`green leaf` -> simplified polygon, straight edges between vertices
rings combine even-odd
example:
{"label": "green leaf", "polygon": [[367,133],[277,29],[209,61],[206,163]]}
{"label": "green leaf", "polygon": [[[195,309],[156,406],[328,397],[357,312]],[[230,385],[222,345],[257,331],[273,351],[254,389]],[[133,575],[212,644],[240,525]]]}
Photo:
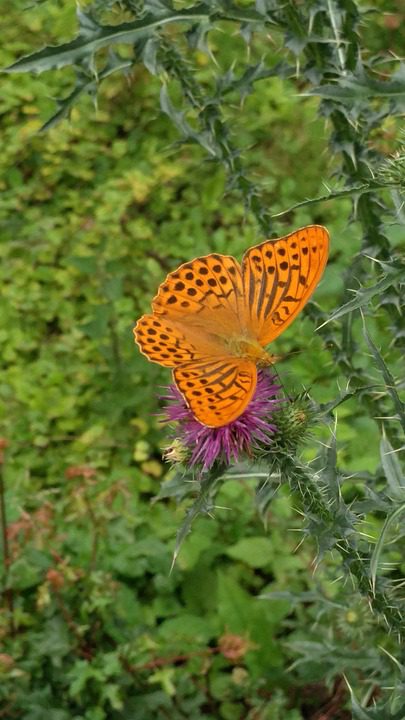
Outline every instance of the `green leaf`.
{"label": "green leaf", "polygon": [[169,117],[179,132],[181,136],[188,140],[196,142],[208,152],[211,157],[221,156],[221,151],[218,145],[214,142],[213,135],[206,132],[196,132],[186,120],[184,112],[176,110],[170,98],[168,91],[167,86],[163,83],[160,94],[160,103],[162,111]]}
{"label": "green leaf", "polygon": [[81,329],[86,335],[95,340],[101,340],[106,336],[113,307],[110,303],[104,303],[93,308],[93,319],[86,323],[82,323]]}
{"label": "green leaf", "polygon": [[353,720],[371,720],[373,716],[369,714],[368,711],[361,707],[357,701],[354,695],[352,693],[351,698],[353,714]]}
{"label": "green leaf", "polygon": [[274,478],[270,475],[263,481],[258,484],[256,491],[255,500],[258,511],[262,520],[265,524],[267,530],[268,514],[268,510],[271,503],[278,493],[281,484],[279,478]]}
{"label": "green leaf", "polygon": [[236,77],[232,70],[228,71],[225,75],[219,77],[217,81],[217,92],[222,98],[226,93],[237,91],[243,99],[253,92],[255,82],[275,76],[279,77],[290,76],[295,69],[286,63],[280,63],[271,68],[266,67],[264,63],[261,61],[255,65],[248,66],[240,77]]}
{"label": "green leaf", "polygon": [[172,567],[174,566],[183,541],[190,531],[194,521],[199,514],[209,512],[212,508],[211,496],[214,491],[216,483],[223,476],[224,468],[219,468],[210,472],[199,484],[200,488],[197,497],[188,511],[184,520],[177,534],[175,548],[173,556]]}
{"label": "green leaf", "polygon": [[396,453],[389,441],[384,434],[381,440],[380,447],[380,453],[382,466],[391,492],[391,497],[400,501],[405,499],[405,478],[403,473]]}
{"label": "green leaf", "polygon": [[59,617],[55,616],[45,622],[40,638],[38,638],[38,652],[42,655],[49,657],[53,665],[60,667],[62,666],[62,658],[72,651],[72,639],[69,634],[68,628],[65,622]]}
{"label": "green leaf", "polygon": [[388,516],[385,521],[371,558],[370,565],[370,573],[373,590],[375,592],[377,574],[378,566],[387,533],[391,526],[405,510],[405,503],[404,503]]}
{"label": "green leaf", "polygon": [[156,15],[163,14],[163,15],[170,9],[171,5],[167,0],[144,0],[143,5],[143,9],[145,13],[149,12]]}
{"label": "green leaf", "polygon": [[103,699],[107,699],[113,710],[119,711],[123,709],[123,702],[121,696],[121,687],[117,684],[107,683],[103,685],[101,695]]}
{"label": "green leaf", "polygon": [[268,566],[272,561],[274,548],[270,539],[263,537],[249,537],[242,539],[232,546],[227,551],[227,555],[237,560],[239,560],[245,563],[250,567],[255,568],[260,568]]}
{"label": "green leaf", "polygon": [[78,75],[75,88],[67,97],[56,101],[59,108],[55,114],[42,126],[40,131],[44,132],[55,126],[61,120],[69,116],[71,110],[78,99],[83,94],[87,94],[95,96],[99,83],[103,80],[116,72],[124,72],[132,66],[131,61],[124,61],[111,54],[108,62],[104,69],[96,74],[98,76],[90,77],[86,74]]}
{"label": "green leaf", "polygon": [[325,404],[321,403],[319,406],[320,412],[327,414],[331,413],[335,409],[345,402],[355,397],[361,397],[362,394],[379,386],[375,384],[361,387],[350,391],[343,391],[334,399]]}
{"label": "green leaf", "polygon": [[97,668],[91,665],[88,661],[77,659],[69,673],[69,695],[74,698],[80,696],[88,683],[94,681],[98,684],[103,685],[105,681],[105,675],[102,669]]}
{"label": "green leaf", "polygon": [[351,103],[357,100],[365,100],[369,101],[372,98],[393,98],[405,102],[405,65],[401,64],[400,69],[387,80],[382,81],[368,75],[363,71],[359,71],[357,75],[342,75],[336,80],[336,84],[326,84],[316,87],[301,94],[306,95],[313,95],[328,99]]}
{"label": "green leaf", "polygon": [[377,283],[371,287],[363,288],[359,291],[355,291],[355,297],[333,312],[329,318],[316,329],[318,330],[333,321],[357,309],[359,309],[367,305],[373,297],[382,293],[388,288],[395,284],[397,280],[403,278],[404,271],[402,267],[396,270],[392,270],[389,275],[385,276]]}
{"label": "green leaf", "polygon": [[7,585],[12,588],[18,590],[25,590],[34,587],[40,583],[43,576],[45,567],[49,565],[49,561],[44,554],[42,554],[37,551],[31,551],[28,556],[22,556],[12,563],[9,571]]}
{"label": "green leaf", "polygon": [[188,482],[185,477],[184,473],[176,472],[176,474],[168,479],[163,481],[158,492],[152,500],[152,504],[163,499],[173,497],[179,502],[188,495],[193,492],[193,484]]}
{"label": "green leaf", "polygon": [[368,346],[375,360],[377,366],[380,370],[383,376],[386,386],[387,391],[391,396],[400,423],[405,433],[405,405],[401,400],[396,389],[396,383],[380,352],[369,334],[366,326],[364,316],[362,316],[363,322],[363,333]]}
{"label": "green leaf", "polygon": [[340,499],[340,493],[339,474],[337,468],[337,443],[336,434],[332,432],[329,441],[330,444],[324,446],[324,454],[325,460],[321,472],[321,477],[325,484],[325,489],[326,489],[331,502],[335,504],[335,508],[339,505]]}
{"label": "green leaf", "polygon": [[350,691],[353,716],[353,720],[403,720],[404,716],[405,705],[403,701],[403,693],[402,696],[402,700],[400,708],[394,709],[388,703],[380,703],[376,706],[365,708],[360,705],[351,687],[346,679]]}
{"label": "green leaf", "polygon": [[67,259],[69,264],[70,264],[77,268],[80,272],[92,275],[97,271],[97,257],[94,255],[89,255],[87,256],[72,256]]}
{"label": "green leaf", "polygon": [[242,588],[238,582],[222,571],[218,571],[218,578],[217,594],[218,600],[218,614],[224,625],[231,632],[239,632],[244,633],[250,627],[251,615],[251,608],[252,600],[248,594]]}
{"label": "green leaf", "polygon": [[362,184],[357,184],[350,187],[338,190],[331,190],[326,194],[313,198],[309,198],[294,204],[286,209],[271,215],[271,218],[281,217],[287,214],[290,214],[297,209],[318,203],[335,199],[347,198],[348,197],[353,198],[353,194],[362,194],[368,192],[370,192],[375,189],[368,183],[360,183]]}
{"label": "green leaf", "polygon": [[170,643],[175,638],[177,643],[180,639],[198,643],[208,643],[213,635],[213,629],[211,625],[212,621],[210,617],[206,618],[184,613],[175,618],[171,618],[162,622],[159,628],[159,635]]}
{"label": "green leaf", "polygon": [[87,56],[92,57],[98,50],[118,43],[131,44],[140,38],[148,35],[166,25],[181,22],[195,22],[207,20],[210,16],[206,4],[188,10],[154,17],[150,15],[142,19],[114,26],[101,26],[92,20],[88,23],[89,17],[80,12],[80,31],[78,35],[73,41],[57,46],[48,46],[39,51],[26,56],[17,61],[3,71],[9,73],[24,72],[33,72],[40,73],[46,70],[63,67],[76,63]]}

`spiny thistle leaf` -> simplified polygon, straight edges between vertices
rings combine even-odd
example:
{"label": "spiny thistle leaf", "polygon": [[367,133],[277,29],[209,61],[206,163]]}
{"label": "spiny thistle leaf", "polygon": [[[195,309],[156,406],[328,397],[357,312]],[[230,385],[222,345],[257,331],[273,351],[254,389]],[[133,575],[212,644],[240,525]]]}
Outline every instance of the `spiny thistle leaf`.
{"label": "spiny thistle leaf", "polygon": [[175,547],[172,562],[172,568],[173,568],[179,553],[182,543],[190,531],[194,520],[202,513],[209,513],[214,507],[213,502],[211,499],[214,492],[216,483],[223,475],[226,467],[222,466],[212,470],[209,474],[205,475],[199,484],[199,488],[198,495],[189,509],[177,533]]}
{"label": "spiny thistle leaf", "polygon": [[405,501],[405,477],[402,471],[396,452],[387,438],[384,433],[381,439],[380,448],[380,454],[382,466],[389,486],[389,494],[394,500]]}
{"label": "spiny thistle leaf", "polygon": [[336,100],[340,102],[348,102],[352,103],[363,99],[368,101],[372,98],[394,98],[398,103],[396,108],[399,112],[401,108],[405,107],[405,65],[401,64],[400,69],[392,75],[390,80],[381,81],[368,75],[363,69],[359,69],[357,74],[340,75],[336,80],[336,84],[325,84],[311,89],[301,94],[304,95],[313,95],[328,99]]}
{"label": "spiny thistle leaf", "polygon": [[396,387],[396,383],[380,352],[369,334],[366,326],[364,316],[363,319],[363,332],[365,340],[376,362],[377,367],[379,368],[383,376],[386,386],[387,391],[390,395],[393,401],[394,406],[403,430],[405,431],[405,403],[402,402],[398,394]]}
{"label": "spiny thistle leaf", "polygon": [[258,63],[247,67],[240,78],[236,77],[231,69],[226,74],[222,75],[217,78],[217,94],[222,98],[228,93],[238,91],[242,100],[247,96],[253,92],[255,83],[260,80],[266,79],[270,77],[285,77],[290,76],[293,71],[293,67],[286,63],[278,63],[275,67],[267,68],[262,60]]}
{"label": "spiny thistle leaf", "polygon": [[333,321],[353,311],[368,305],[371,299],[377,295],[381,294],[386,289],[396,284],[396,282],[404,277],[404,268],[397,268],[396,270],[392,269],[389,274],[384,277],[378,282],[375,285],[355,291],[355,297],[333,312],[328,319],[317,328],[318,330]]}
{"label": "spiny thistle leaf", "polygon": [[334,399],[325,404],[321,403],[319,406],[320,413],[327,415],[331,413],[331,411],[335,409],[346,401],[359,396],[377,387],[378,387],[377,383],[372,385],[364,386],[351,390],[343,391]]}
{"label": "spiny thistle leaf", "polygon": [[391,526],[397,521],[399,517],[405,510],[405,503],[404,503],[391,513],[386,519],[377,542],[370,561],[370,575],[372,583],[373,593],[375,590],[378,566],[387,534]]}
{"label": "spiny thistle leaf", "polygon": [[211,157],[215,157],[221,153],[220,149],[213,141],[213,136],[206,132],[198,132],[193,129],[190,124],[186,121],[184,112],[176,110],[172,103],[166,86],[163,84],[160,92],[160,102],[162,111],[169,116],[179,132],[185,140],[197,142],[199,144],[209,153]]}
{"label": "spiny thistle leaf", "polygon": [[[6,68],[4,72],[10,73],[23,72],[33,72],[40,73],[46,70],[64,67],[75,63],[86,56],[93,56],[98,50],[118,43],[131,44],[137,41],[140,37],[149,35],[154,31],[172,23],[185,22],[199,22],[209,19],[209,9],[205,4],[195,8],[154,17],[150,15],[142,19],[114,26],[100,26],[92,19],[91,25],[87,23],[88,17],[81,13],[79,18],[80,22],[80,30],[78,35],[73,41],[57,46],[49,46],[22,58]],[[86,23],[82,19],[86,17]]]}
{"label": "spiny thistle leaf", "polygon": [[184,468],[183,472],[179,471],[175,473],[174,477],[171,477],[162,483],[158,493],[152,498],[152,503],[171,497],[175,498],[178,503],[190,494],[195,492],[195,489],[197,481],[187,481],[185,478],[186,469]]}
{"label": "spiny thistle leaf", "polygon": [[375,176],[377,181],[383,186],[399,188],[400,192],[405,192],[405,145],[401,145],[395,154],[390,158],[381,164],[376,170]]}
{"label": "spiny thistle leaf", "polygon": [[372,716],[369,712],[360,706],[356,698],[353,693],[352,689],[349,685],[349,687],[351,694],[351,699],[353,714],[353,720],[371,720]]}
{"label": "spiny thistle leaf", "polygon": [[50,118],[46,122],[40,129],[41,132],[45,132],[54,126],[62,119],[68,117],[72,108],[80,95],[87,94],[95,96],[99,83],[106,78],[116,72],[124,72],[130,68],[132,64],[131,62],[122,60],[115,56],[111,55],[107,64],[104,69],[97,74],[97,76],[90,77],[86,74],[78,75],[75,88],[68,97],[57,100],[59,110]]}
{"label": "spiny thistle leaf", "polygon": [[336,434],[333,432],[330,439],[330,444],[324,448],[324,452],[325,462],[321,472],[321,477],[328,495],[330,502],[337,506],[340,502],[340,485],[339,480],[340,476],[337,467],[337,445]]}
{"label": "spiny thistle leaf", "polygon": [[394,688],[394,693],[388,701],[369,708],[365,708],[360,705],[348,680],[345,678],[350,692],[353,715],[353,720],[403,720],[405,711],[405,702],[403,698],[403,693],[404,687]]}
{"label": "spiny thistle leaf", "polygon": [[371,185],[367,183],[363,183],[338,190],[330,190],[327,194],[313,198],[309,198],[296,203],[288,208],[272,215],[271,218],[281,217],[284,215],[289,214],[299,208],[315,204],[333,199],[339,199],[348,197],[353,198],[353,194],[362,194],[371,190]]}
{"label": "spiny thistle leaf", "polygon": [[164,15],[168,10],[169,12],[172,8],[171,4],[165,0],[144,0],[143,5],[143,13],[150,13],[156,15],[160,15],[158,14]]}

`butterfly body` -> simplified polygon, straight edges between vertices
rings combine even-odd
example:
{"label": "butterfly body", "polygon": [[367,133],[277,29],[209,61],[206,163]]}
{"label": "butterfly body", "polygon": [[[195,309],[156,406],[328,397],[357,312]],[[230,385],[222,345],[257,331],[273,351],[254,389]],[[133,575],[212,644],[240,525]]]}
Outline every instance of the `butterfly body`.
{"label": "butterfly body", "polygon": [[264,350],[257,340],[244,337],[236,337],[229,340],[228,345],[231,356],[240,357],[249,360],[251,360],[261,367],[265,367],[274,363],[274,357]]}
{"label": "butterfly body", "polygon": [[141,317],[134,330],[135,339],[143,353],[153,362],[172,368],[175,382],[197,419],[206,426],[219,427],[238,418],[247,406],[256,388],[257,368],[273,364],[277,358],[263,348],[272,341],[293,321],[311,296],[323,272],[327,260],[329,235],[323,226],[311,225],[276,240],[269,240],[247,250],[240,265],[232,256],[213,254],[191,260],[168,275],[152,302],[152,313]]}

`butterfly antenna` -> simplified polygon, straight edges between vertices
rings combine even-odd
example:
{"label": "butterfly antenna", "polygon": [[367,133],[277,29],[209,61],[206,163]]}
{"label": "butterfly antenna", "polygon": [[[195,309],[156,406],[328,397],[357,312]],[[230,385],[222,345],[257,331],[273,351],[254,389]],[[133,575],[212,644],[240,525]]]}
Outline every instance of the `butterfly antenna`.
{"label": "butterfly antenna", "polygon": [[279,384],[283,390],[286,395],[287,393],[287,392],[283,382],[276,366],[277,365],[272,365],[272,370],[275,374],[277,378]]}
{"label": "butterfly antenna", "polygon": [[272,370],[275,374],[278,380],[280,385],[285,393],[288,394],[275,363],[283,361],[293,356],[301,353],[301,350],[295,350],[290,352],[283,355],[274,356],[275,360],[274,364],[272,364]]}
{"label": "butterfly antenna", "polygon": [[289,352],[284,355],[283,355],[281,359],[283,360],[287,359],[296,355],[300,355],[302,353],[302,349],[297,349]]}

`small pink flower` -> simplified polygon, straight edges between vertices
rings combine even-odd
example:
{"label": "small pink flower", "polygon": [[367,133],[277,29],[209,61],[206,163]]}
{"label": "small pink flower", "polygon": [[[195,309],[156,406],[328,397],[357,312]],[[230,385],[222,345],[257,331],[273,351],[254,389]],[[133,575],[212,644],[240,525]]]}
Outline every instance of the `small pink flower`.
{"label": "small pink flower", "polygon": [[281,399],[277,396],[280,388],[275,382],[275,378],[262,369],[258,373],[257,387],[251,401],[243,413],[235,420],[224,426],[216,428],[205,426],[196,419],[175,385],[169,386],[167,395],[163,399],[169,402],[164,409],[165,420],[177,423],[174,435],[174,445],[165,453],[169,459],[178,456],[178,452],[172,452],[173,448],[181,447],[186,455],[190,466],[200,466],[203,471],[209,470],[217,460],[228,465],[232,462],[237,462],[242,455],[250,455],[261,444],[269,445],[271,437],[277,428],[271,421],[273,412],[279,407]]}

